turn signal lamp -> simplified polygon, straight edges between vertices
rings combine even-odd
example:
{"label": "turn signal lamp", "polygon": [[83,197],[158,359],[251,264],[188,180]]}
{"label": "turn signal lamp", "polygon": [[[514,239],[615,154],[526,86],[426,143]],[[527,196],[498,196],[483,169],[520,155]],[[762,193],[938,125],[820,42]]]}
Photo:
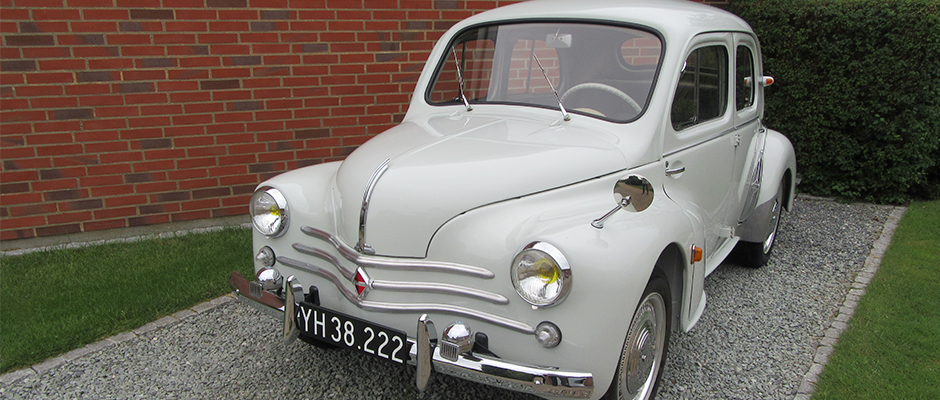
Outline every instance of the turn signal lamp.
{"label": "turn signal lamp", "polygon": [[691,248],[691,261],[694,265],[694,263],[702,261],[704,252],[702,248],[693,245]]}

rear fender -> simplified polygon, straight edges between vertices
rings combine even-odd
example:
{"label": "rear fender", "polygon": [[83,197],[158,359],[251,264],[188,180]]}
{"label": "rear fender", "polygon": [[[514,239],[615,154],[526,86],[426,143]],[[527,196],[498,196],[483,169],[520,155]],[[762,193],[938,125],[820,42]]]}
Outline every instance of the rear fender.
{"label": "rear fender", "polygon": [[763,158],[763,166],[760,191],[756,207],[747,220],[740,224],[736,232],[742,241],[751,242],[761,242],[765,240],[771,228],[770,223],[772,218],[773,202],[780,184],[785,184],[784,207],[787,211],[791,210],[795,194],[796,176],[796,168],[795,151],[790,141],[780,132],[768,129]]}

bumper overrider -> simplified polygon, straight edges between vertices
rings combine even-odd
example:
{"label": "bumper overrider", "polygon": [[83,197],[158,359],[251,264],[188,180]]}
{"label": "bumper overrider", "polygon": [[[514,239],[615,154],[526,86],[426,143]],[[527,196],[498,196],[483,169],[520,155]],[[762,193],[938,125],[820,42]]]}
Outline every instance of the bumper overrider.
{"label": "bumper overrider", "polygon": [[[433,323],[425,313],[417,321],[416,337],[408,336],[407,341],[410,347],[408,363],[416,367],[416,387],[422,391],[426,388],[432,370],[443,374],[508,390],[554,397],[587,398],[591,396],[594,388],[592,373],[535,365],[507,360],[487,354],[476,352],[452,339],[458,337],[445,331],[445,339],[439,340]],[[296,316],[300,301],[305,295],[302,288],[292,284],[290,278],[277,291],[263,287],[258,283],[245,278],[236,272],[232,272],[229,280],[239,300],[257,309],[265,314],[283,321],[283,338],[286,343],[299,335]]]}

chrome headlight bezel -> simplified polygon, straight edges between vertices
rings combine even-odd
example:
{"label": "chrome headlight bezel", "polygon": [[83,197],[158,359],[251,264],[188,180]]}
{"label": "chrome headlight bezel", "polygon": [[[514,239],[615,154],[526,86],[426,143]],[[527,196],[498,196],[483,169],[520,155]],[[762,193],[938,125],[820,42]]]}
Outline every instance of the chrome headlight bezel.
{"label": "chrome headlight bezel", "polygon": [[258,232],[265,236],[274,238],[282,236],[287,230],[289,223],[289,207],[286,199],[280,191],[271,187],[261,187],[253,194],[249,204],[249,209],[253,225]]}
{"label": "chrome headlight bezel", "polygon": [[545,242],[536,241],[527,245],[514,257],[510,271],[512,283],[518,295],[524,300],[533,306],[541,308],[553,307],[563,302],[570,292],[573,280],[570,265],[562,253],[554,246]]}

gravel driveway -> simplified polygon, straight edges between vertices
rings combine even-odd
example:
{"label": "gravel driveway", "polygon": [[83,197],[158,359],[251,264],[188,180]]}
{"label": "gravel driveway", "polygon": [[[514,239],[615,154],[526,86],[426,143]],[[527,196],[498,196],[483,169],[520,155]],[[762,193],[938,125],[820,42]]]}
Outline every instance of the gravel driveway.
{"label": "gravel driveway", "polygon": [[[725,264],[705,280],[708,302],[703,318],[690,333],[673,333],[659,399],[792,399],[813,362],[816,348],[831,325],[893,207],[841,203],[799,196],[794,211],[785,215],[771,264],[756,270]],[[95,398],[123,398],[394,399],[531,399],[535,398],[433,374],[427,393],[418,393],[414,388],[414,367],[404,368],[354,352],[321,350],[297,341],[288,346],[272,343],[280,325],[244,304],[229,302],[203,312],[181,314],[179,322],[144,333],[92,353],[0,386],[0,398]]]}

